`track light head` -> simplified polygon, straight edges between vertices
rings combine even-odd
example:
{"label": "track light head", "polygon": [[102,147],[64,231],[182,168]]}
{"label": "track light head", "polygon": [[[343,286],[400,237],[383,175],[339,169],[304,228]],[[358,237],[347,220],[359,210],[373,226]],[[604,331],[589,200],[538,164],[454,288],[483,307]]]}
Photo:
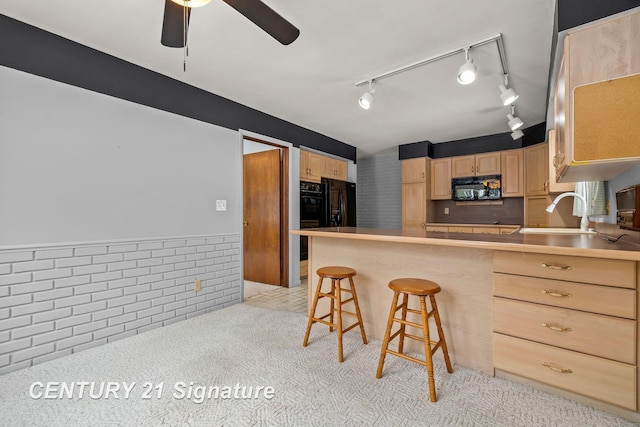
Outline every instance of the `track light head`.
{"label": "track light head", "polygon": [[511,88],[507,89],[505,85],[501,84],[499,86],[500,92],[500,98],[503,103],[504,106],[509,105],[514,103],[519,97],[519,95]]}
{"label": "track light head", "polygon": [[517,130],[511,133],[511,135],[512,139],[515,140],[522,138],[524,135],[522,131],[521,130]]}
{"label": "track light head", "polygon": [[519,117],[515,117],[511,114],[508,114],[507,117],[509,119],[508,124],[512,131],[515,131],[524,125],[522,121]]}
{"label": "track light head", "polygon": [[359,99],[359,103],[360,107],[366,110],[370,109],[371,106],[375,100],[375,88],[372,87],[373,81],[369,81],[369,91],[365,92]]}
{"label": "track light head", "polygon": [[477,67],[473,64],[473,60],[469,58],[469,47],[465,51],[465,58],[466,62],[460,67],[457,77],[458,84],[466,85],[470,84],[475,80],[477,72]]}

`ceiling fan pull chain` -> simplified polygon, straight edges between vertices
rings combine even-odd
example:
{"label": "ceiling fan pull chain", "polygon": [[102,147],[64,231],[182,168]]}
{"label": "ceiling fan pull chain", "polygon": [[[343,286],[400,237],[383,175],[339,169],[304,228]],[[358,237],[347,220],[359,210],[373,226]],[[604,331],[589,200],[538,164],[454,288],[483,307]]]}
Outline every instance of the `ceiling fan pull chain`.
{"label": "ceiling fan pull chain", "polygon": [[188,56],[187,37],[188,26],[187,11],[187,0],[183,0],[183,42],[184,46],[183,53],[183,72],[186,72],[186,57]]}

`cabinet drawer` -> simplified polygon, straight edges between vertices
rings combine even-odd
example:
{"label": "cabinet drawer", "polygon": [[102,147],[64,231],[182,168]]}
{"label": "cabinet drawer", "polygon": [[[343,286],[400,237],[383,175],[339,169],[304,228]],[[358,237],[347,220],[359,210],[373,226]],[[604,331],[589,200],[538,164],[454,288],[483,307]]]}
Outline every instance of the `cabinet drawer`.
{"label": "cabinet drawer", "polygon": [[560,388],[632,410],[636,410],[636,367],[626,364],[558,348],[500,334],[494,333],[494,367],[509,372]]}
{"label": "cabinet drawer", "polygon": [[607,285],[635,289],[635,262],[631,261],[542,254],[496,251],[494,255],[494,271],[498,272],[537,277]]}
{"label": "cabinet drawer", "polygon": [[631,320],[525,302],[498,298],[494,298],[494,331],[505,334],[577,351],[626,363],[635,364],[636,358],[635,340],[636,322]]}
{"label": "cabinet drawer", "polygon": [[612,287],[539,278],[498,273],[494,273],[494,295],[502,297],[591,312],[632,319],[636,319],[636,291],[631,289],[616,288]]}

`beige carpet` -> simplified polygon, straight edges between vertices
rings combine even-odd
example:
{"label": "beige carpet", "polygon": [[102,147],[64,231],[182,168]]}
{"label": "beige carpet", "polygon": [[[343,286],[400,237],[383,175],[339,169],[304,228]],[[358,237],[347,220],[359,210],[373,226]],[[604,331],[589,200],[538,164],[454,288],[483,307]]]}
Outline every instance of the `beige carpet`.
{"label": "beige carpet", "polygon": [[[436,362],[436,383],[439,399],[438,403],[429,403],[426,376],[421,366],[388,356],[382,380],[374,377],[381,342],[374,340],[363,346],[358,333],[345,334],[345,362],[337,363],[335,334],[329,335],[327,328],[313,329],[308,348],[301,347],[307,318],[301,313],[263,309],[242,303],[231,307],[0,377],[0,426],[160,426],[527,426],[632,426],[630,422],[572,401],[456,366],[454,374],[447,374],[439,358]],[[113,392],[106,398],[94,387],[92,399],[90,386],[85,386],[83,398],[79,396],[78,382],[121,383],[117,399]],[[69,388],[74,381],[73,396],[60,398],[55,383],[63,383]],[[245,395],[259,387],[271,387],[265,394],[262,388],[256,398],[242,398],[243,386]],[[212,397],[199,395],[203,387],[211,387]],[[132,388],[127,399],[124,394],[123,382]],[[190,384],[193,394],[187,397]]]}

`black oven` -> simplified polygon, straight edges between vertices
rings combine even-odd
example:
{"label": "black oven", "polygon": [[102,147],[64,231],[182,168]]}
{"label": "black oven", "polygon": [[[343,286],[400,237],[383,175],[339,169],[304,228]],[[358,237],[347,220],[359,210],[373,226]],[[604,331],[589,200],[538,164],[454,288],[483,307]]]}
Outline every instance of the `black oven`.
{"label": "black oven", "polygon": [[[300,184],[300,228],[316,228],[320,227],[323,216],[324,202],[324,198],[321,184],[301,181]],[[308,260],[308,236],[300,236],[300,260]]]}

